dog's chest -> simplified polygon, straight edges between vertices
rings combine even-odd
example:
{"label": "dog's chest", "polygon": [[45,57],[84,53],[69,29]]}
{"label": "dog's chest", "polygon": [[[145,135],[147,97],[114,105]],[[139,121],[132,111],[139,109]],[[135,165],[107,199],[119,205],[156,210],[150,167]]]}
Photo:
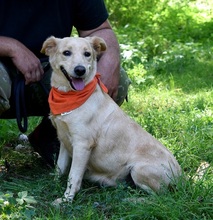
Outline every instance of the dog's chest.
{"label": "dog's chest", "polygon": [[53,115],[50,117],[52,121],[52,122],[55,127],[57,131],[58,136],[63,142],[66,140],[72,141],[70,140],[75,136],[77,136],[86,132],[84,131],[89,129],[88,128],[87,123],[90,117],[84,112],[79,108],[68,113],[59,115]]}

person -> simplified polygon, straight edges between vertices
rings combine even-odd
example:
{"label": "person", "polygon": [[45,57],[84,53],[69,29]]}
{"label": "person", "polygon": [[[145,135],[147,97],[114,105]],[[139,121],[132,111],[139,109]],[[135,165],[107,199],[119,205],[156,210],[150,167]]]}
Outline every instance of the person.
{"label": "person", "polygon": [[48,58],[40,52],[43,43],[49,36],[53,36],[61,38],[70,36],[73,28],[76,28],[79,37],[98,36],[103,38],[106,42],[107,46],[107,50],[98,57],[98,64],[97,69],[101,76],[102,81],[108,89],[109,94],[120,106],[126,97],[129,84],[129,80],[124,70],[120,68],[120,63],[119,44],[109,22],[107,10],[103,0],[41,0],[40,1],[34,0],[30,1],[24,0],[20,1],[8,0],[1,0],[0,3],[0,118],[4,119],[17,117],[17,113],[16,102],[21,102],[17,97],[16,83],[18,79],[23,78],[25,83],[24,88],[24,101],[26,105],[27,116],[44,116],[42,121],[29,136],[29,141],[34,148],[50,165],[54,165],[53,155],[58,149],[59,143],[56,137],[56,132],[48,118],[49,110],[47,99],[50,86],[51,68],[44,69],[48,66]]}

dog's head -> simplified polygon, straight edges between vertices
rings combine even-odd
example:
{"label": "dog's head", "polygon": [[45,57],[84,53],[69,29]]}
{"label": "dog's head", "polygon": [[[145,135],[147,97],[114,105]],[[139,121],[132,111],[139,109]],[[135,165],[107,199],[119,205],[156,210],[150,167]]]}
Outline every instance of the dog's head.
{"label": "dog's head", "polygon": [[58,87],[56,88],[62,87],[65,85],[69,85],[69,88],[75,90],[82,90],[86,84],[87,84],[92,80],[96,73],[97,69],[97,55],[106,50],[106,45],[105,41],[101,38],[97,37],[89,37],[85,38],[75,37],[67,37],[62,39],[53,37],[50,37],[44,42],[42,47],[41,52],[49,56],[49,60],[53,70],[52,81],[53,86]]}

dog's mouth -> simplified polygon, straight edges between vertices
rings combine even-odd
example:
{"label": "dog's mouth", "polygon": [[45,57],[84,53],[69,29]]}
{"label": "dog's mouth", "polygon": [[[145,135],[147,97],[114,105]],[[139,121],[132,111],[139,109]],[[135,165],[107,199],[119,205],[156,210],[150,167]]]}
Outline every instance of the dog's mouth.
{"label": "dog's mouth", "polygon": [[83,90],[85,86],[84,82],[82,78],[76,78],[72,77],[71,81],[72,79],[72,86],[74,90],[79,90],[77,91]]}
{"label": "dog's mouth", "polygon": [[60,68],[63,73],[69,82],[71,87],[72,87],[73,91],[74,90],[80,91],[84,89],[85,85],[85,84],[82,78],[73,77],[69,76],[68,72],[66,70],[63,66],[60,66]]}

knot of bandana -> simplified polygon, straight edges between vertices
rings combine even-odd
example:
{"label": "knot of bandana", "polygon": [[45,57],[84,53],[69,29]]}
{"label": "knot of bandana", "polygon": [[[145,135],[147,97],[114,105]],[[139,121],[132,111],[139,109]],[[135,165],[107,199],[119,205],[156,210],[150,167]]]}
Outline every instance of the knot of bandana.
{"label": "knot of bandana", "polygon": [[81,106],[89,98],[96,88],[97,83],[99,84],[103,91],[107,93],[108,91],[104,84],[101,82],[100,78],[100,74],[96,74],[94,78],[90,83],[86,85],[84,89],[80,91],[75,91],[71,90],[67,92],[59,91],[56,87],[52,87],[50,91],[48,100],[51,112],[54,115],[56,115],[71,111]]}

